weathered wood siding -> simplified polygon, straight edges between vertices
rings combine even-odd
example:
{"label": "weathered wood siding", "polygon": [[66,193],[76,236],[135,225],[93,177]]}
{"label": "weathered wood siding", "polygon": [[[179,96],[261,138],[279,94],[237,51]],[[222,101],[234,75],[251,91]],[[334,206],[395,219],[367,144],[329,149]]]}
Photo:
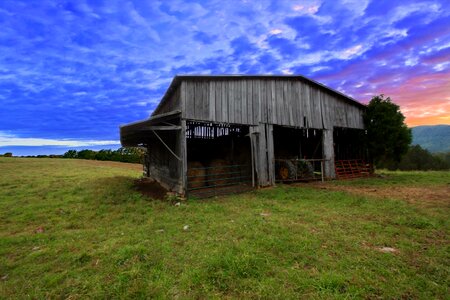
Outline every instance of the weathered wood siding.
{"label": "weathered wood siding", "polygon": [[181,83],[182,113],[183,118],[197,120],[254,125],[264,123],[298,127],[323,128],[331,129],[334,127],[363,128],[362,109],[341,97],[323,89],[311,83],[300,80],[288,79],[272,79],[266,78],[262,79],[233,78],[229,79],[185,80]]}
{"label": "weathered wood siding", "polygon": [[180,110],[181,108],[181,91],[179,87],[178,86],[172,94],[171,94],[169,98],[164,101],[161,102],[161,105],[158,106],[152,114],[153,115],[155,115],[170,112],[176,110]]}
{"label": "weathered wood siding", "polygon": [[[184,176],[183,176],[185,168],[182,161],[179,160],[169,152],[165,146],[157,139],[154,136],[152,142],[148,148],[147,154],[150,164],[150,176],[157,181],[164,187],[169,190],[183,194],[184,192]],[[179,157],[184,158],[186,148],[185,144],[184,131],[179,131],[175,132],[158,132],[158,134],[164,141]]]}

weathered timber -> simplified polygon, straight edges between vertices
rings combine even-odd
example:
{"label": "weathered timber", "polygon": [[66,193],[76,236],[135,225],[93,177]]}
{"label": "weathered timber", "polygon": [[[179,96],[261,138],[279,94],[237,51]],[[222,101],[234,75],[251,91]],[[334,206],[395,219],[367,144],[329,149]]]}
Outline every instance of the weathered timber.
{"label": "weathered timber", "polygon": [[[221,159],[231,163],[238,159],[243,164],[251,165],[252,180],[259,186],[275,185],[277,155],[289,155],[300,158],[319,155],[324,162],[322,176],[329,178],[335,178],[334,158],[336,141],[332,140],[334,128],[358,130],[355,136],[364,135],[363,113],[366,107],[350,97],[303,76],[197,76],[186,75],[175,77],[161,101],[149,119],[128,124],[120,127],[121,143],[125,146],[147,146],[150,175],[170,189],[184,195],[188,189],[188,159],[202,159],[203,155],[193,153],[201,150],[204,144],[210,152],[222,155]],[[274,137],[275,132],[280,132],[279,127],[291,129],[280,146]],[[341,150],[341,153],[357,153],[365,151],[356,151]],[[251,155],[246,156],[246,148]],[[342,140],[338,147],[343,148]],[[215,144],[221,145],[212,150]]]}

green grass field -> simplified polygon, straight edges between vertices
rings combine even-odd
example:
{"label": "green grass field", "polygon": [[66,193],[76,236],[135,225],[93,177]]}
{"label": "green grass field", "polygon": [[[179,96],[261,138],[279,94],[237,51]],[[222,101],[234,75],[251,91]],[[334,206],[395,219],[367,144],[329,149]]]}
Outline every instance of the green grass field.
{"label": "green grass field", "polygon": [[[330,298],[395,298],[448,299],[450,279],[449,215],[450,207],[450,172],[385,172],[381,178],[313,184],[285,185],[244,194],[204,200],[189,200],[176,207],[171,201],[156,201],[140,195],[133,187],[133,180],[141,176],[140,166],[118,163],[55,159],[0,158],[0,298],[68,298],[72,299],[95,298],[265,298],[269,299]],[[392,247],[394,252],[382,252],[383,247]]]}

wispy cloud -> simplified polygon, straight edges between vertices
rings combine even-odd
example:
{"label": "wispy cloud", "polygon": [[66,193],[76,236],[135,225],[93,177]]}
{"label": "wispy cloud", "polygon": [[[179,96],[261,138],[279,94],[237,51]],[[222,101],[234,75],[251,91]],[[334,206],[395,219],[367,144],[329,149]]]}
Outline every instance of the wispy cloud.
{"label": "wispy cloud", "polygon": [[93,146],[112,145],[117,145],[121,143],[119,141],[107,140],[82,140],[60,139],[53,139],[31,138],[25,138],[17,137],[13,135],[7,134],[0,132],[0,147],[13,146],[50,146],[73,147]]}
{"label": "wispy cloud", "polygon": [[[147,117],[156,106],[175,74],[182,73],[221,74],[231,73],[300,74],[312,77],[334,88],[339,88],[366,103],[375,92],[392,93],[402,106],[409,107],[412,100],[428,106],[440,100],[430,95],[437,90],[443,96],[448,95],[448,86],[436,84],[434,74],[447,74],[450,68],[448,63],[450,39],[450,13],[444,0],[392,1],[347,0],[327,1],[320,0],[290,1],[223,1],[215,0],[203,2],[174,0],[162,1],[69,1],[59,2],[44,0],[31,4],[26,0],[0,1],[0,99],[2,106],[0,113],[0,131],[13,133],[16,137],[55,140],[113,141],[118,139],[118,125]],[[418,77],[434,79],[420,83],[426,87],[405,98],[402,87]]]}

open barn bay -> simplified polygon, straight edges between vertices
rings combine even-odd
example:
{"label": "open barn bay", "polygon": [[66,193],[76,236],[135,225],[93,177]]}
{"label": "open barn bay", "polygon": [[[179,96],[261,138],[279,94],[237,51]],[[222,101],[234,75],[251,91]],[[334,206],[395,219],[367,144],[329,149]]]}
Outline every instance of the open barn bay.
{"label": "open barn bay", "polygon": [[449,292],[449,219],[450,207],[449,192],[450,174],[446,172],[385,172],[381,178],[313,184],[284,185],[243,194],[205,200],[191,199],[178,206],[172,201],[153,200],[140,194],[134,187],[134,182],[141,174],[141,165],[93,161],[53,159],[0,158],[0,298],[119,298],[123,297],[200,298],[222,297],[233,298],[446,298]]}

